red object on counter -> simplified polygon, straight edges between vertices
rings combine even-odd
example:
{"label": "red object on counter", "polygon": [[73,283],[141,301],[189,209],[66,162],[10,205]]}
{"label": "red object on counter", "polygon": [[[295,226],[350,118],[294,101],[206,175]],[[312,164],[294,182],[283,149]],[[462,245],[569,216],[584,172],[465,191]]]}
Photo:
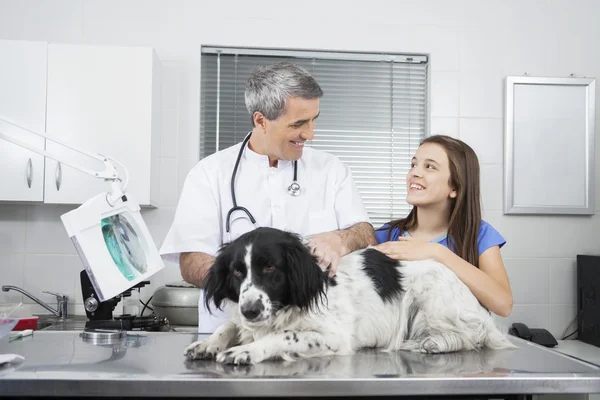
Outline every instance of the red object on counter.
{"label": "red object on counter", "polygon": [[20,331],[28,329],[36,330],[39,317],[35,316],[37,317],[25,317],[19,318],[18,322],[12,330],[13,331]]}

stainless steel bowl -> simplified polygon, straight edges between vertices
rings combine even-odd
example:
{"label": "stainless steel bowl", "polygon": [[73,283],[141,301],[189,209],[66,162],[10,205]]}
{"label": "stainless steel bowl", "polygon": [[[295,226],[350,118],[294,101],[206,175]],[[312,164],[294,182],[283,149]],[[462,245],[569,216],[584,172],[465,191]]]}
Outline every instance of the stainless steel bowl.
{"label": "stainless steel bowl", "polygon": [[171,325],[194,326],[198,326],[198,303],[201,293],[201,289],[184,281],[169,283],[160,287],[155,291],[151,302],[153,310],[157,315],[166,317]]}

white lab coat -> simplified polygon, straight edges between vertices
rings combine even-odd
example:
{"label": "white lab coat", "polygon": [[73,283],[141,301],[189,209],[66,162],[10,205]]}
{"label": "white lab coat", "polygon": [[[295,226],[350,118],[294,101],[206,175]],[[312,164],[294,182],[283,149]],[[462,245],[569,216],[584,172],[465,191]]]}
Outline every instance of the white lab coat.
{"label": "white lab coat", "polygon": [[[356,223],[369,221],[365,208],[348,167],[331,154],[306,147],[298,163],[297,180],[301,187],[301,194],[295,198],[286,191],[293,180],[293,161],[278,161],[278,167],[270,167],[268,157],[255,153],[246,146],[238,168],[235,184],[235,193],[238,206],[243,206],[251,212],[256,220],[256,226],[267,226],[298,233],[304,236],[339,229],[344,229]],[[191,170],[186,179],[172,225],[159,252],[165,261],[178,263],[180,252],[202,252],[215,255],[222,244],[228,241],[225,226],[227,213],[233,206],[230,184],[232,173],[241,143],[204,158]],[[215,315],[210,315],[204,308],[204,292],[199,299],[199,333],[212,333],[220,325],[230,319],[226,312],[215,312],[215,307],[211,307]],[[252,223],[242,211],[235,211],[231,217],[231,241],[253,229]]]}

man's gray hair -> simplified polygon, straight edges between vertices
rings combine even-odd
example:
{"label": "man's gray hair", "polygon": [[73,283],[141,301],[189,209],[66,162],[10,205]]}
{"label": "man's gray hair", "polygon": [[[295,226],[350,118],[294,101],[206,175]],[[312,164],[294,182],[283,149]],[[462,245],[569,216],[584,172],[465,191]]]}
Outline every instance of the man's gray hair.
{"label": "man's gray hair", "polygon": [[251,74],[247,82],[245,90],[245,101],[247,109],[251,116],[253,127],[254,123],[253,116],[255,112],[261,112],[268,120],[275,120],[285,112],[286,108],[286,99],[294,97],[298,97],[306,99],[313,99],[323,97],[323,92],[319,85],[311,74],[303,68],[288,62],[280,62],[280,63],[258,67]]}

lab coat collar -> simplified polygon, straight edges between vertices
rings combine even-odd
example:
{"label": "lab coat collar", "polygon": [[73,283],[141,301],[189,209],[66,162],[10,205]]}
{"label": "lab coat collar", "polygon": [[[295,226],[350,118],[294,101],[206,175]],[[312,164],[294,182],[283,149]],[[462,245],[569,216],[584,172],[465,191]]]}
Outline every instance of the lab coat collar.
{"label": "lab coat collar", "polygon": [[[247,143],[246,148],[243,154],[243,158],[260,166],[264,166],[270,169],[269,159],[267,155],[263,155],[256,152],[249,148],[249,143]],[[293,163],[287,160],[278,160],[278,168],[284,168]]]}

